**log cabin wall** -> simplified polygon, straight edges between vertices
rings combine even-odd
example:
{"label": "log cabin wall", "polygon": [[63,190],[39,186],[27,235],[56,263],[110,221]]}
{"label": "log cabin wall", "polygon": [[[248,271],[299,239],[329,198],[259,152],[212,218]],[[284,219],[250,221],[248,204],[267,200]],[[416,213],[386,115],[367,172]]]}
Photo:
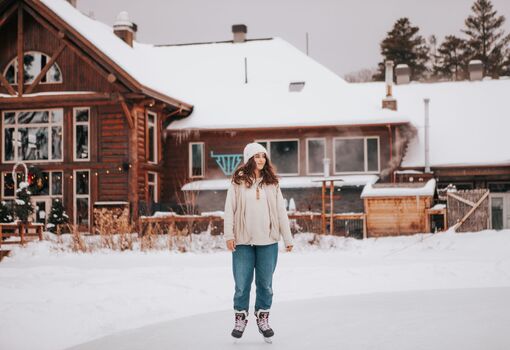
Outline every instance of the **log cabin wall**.
{"label": "log cabin wall", "polygon": [[[208,130],[180,132],[168,130],[165,147],[164,172],[165,177],[162,192],[162,201],[174,206],[179,200],[178,193],[183,184],[194,180],[227,178],[210,155],[212,150],[215,154],[242,154],[245,145],[256,140],[272,140],[295,139],[299,140],[299,176],[308,176],[306,166],[306,143],[308,138],[325,138],[326,157],[331,159],[331,168],[330,172],[333,176],[333,143],[335,137],[353,137],[374,136],[379,137],[380,167],[381,171],[386,168],[390,158],[389,133],[386,126],[363,126],[358,127],[319,127],[284,129],[209,131]],[[190,142],[204,142],[205,172],[203,177],[189,178],[189,146]],[[351,206],[357,210],[362,208],[362,201]]]}

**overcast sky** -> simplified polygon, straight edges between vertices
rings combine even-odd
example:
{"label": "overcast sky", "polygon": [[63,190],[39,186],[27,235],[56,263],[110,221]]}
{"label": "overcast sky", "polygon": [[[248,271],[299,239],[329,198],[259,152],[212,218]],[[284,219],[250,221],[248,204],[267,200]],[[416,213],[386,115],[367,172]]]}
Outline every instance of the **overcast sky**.
{"label": "overcast sky", "polygon": [[[434,33],[440,43],[445,35],[453,34],[462,37],[460,29],[464,27],[464,20],[470,13],[473,0],[290,0],[78,0],[78,8],[87,13],[91,11],[97,19],[112,26],[119,11],[128,11],[131,18],[138,26],[137,41],[158,44],[170,44],[211,41],[232,40],[231,25],[241,23],[248,25],[248,38],[277,37],[283,38],[304,52],[306,48],[306,32],[309,33],[310,56],[340,75],[361,69],[375,67],[380,59],[379,44],[397,19],[404,16],[409,17],[412,24],[420,27],[421,34],[426,38]],[[507,18],[504,26],[506,33],[510,33],[510,0],[492,0],[496,11]]]}

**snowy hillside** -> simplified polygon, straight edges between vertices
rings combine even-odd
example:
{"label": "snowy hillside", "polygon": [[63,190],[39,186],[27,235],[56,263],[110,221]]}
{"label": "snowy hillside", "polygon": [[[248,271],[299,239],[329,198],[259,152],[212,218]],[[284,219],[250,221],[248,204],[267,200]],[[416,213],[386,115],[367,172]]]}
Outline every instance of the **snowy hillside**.
{"label": "snowy hillside", "polygon": [[[411,341],[414,349],[508,349],[510,345],[507,329],[510,325],[510,230],[460,234],[447,233],[360,240],[324,236],[318,246],[309,244],[313,234],[296,235],[296,252],[280,254],[273,287],[275,294],[271,322],[277,334],[274,345],[279,349],[324,348],[375,349],[408,349]],[[233,323],[231,309],[233,286],[230,253],[208,249],[209,253],[178,253],[165,251],[141,252],[101,252],[82,254],[54,251],[54,244],[47,241],[16,250],[13,255],[0,263],[0,345],[6,349],[64,349],[97,339],[94,343],[80,345],[78,349],[185,349],[204,349],[223,349],[233,345],[229,333]],[[240,343],[250,348],[266,345],[255,331],[255,323],[251,315],[247,333]],[[203,336],[195,337],[193,332],[203,331]]]}

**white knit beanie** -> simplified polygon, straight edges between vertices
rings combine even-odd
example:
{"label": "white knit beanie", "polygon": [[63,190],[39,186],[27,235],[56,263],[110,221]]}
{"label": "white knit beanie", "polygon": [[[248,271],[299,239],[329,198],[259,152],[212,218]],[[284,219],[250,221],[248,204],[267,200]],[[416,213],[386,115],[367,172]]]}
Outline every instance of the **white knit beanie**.
{"label": "white knit beanie", "polygon": [[246,145],[243,152],[244,159],[244,163],[246,164],[250,158],[254,156],[255,154],[263,152],[268,157],[267,151],[265,147],[264,148],[261,144],[254,142]]}

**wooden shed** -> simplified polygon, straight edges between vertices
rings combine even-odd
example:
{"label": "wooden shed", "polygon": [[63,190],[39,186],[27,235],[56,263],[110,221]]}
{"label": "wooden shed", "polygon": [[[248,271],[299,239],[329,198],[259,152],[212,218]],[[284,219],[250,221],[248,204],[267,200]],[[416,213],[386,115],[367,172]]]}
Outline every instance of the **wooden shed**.
{"label": "wooden shed", "polygon": [[433,206],[433,199],[436,183],[434,178],[425,183],[385,184],[366,185],[361,196],[364,201],[367,230],[367,237],[374,237],[404,235],[427,232],[430,232],[430,222],[428,210]]}

